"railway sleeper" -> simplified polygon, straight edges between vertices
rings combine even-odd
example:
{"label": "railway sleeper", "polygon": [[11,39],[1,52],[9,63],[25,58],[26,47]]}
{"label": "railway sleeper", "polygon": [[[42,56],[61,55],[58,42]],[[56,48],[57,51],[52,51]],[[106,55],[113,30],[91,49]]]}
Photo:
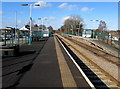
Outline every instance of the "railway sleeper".
{"label": "railway sleeper", "polygon": [[103,88],[103,86],[107,88],[108,89],[110,89],[100,80],[91,80],[91,82],[97,87],[95,88],[99,87],[99,89],[101,85]]}
{"label": "railway sleeper", "polygon": [[95,80],[100,79],[96,76],[92,75],[88,75],[88,78],[92,80]]}
{"label": "railway sleeper", "polygon": [[109,88],[104,85],[99,85],[95,88],[98,89],[111,89]]}
{"label": "railway sleeper", "polygon": [[[57,38],[61,40],[63,44],[70,53],[76,62],[83,71],[85,74],[86,75],[96,88],[97,89],[98,86],[99,88],[102,87],[102,89],[103,89],[103,87],[107,89],[109,89],[105,84],[96,74],[97,73],[95,73],[90,69],[94,69],[94,66],[88,66],[81,61],[77,56],[65,43],[59,38],[60,37]],[[90,77],[90,76],[91,76],[92,77]],[[94,77],[93,78],[93,76],[94,76]],[[89,77],[88,77],[88,76],[89,76]]]}

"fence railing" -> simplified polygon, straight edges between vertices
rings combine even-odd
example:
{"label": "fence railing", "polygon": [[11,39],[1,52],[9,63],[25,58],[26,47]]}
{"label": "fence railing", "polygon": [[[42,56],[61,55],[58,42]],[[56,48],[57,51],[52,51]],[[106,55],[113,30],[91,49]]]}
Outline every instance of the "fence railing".
{"label": "fence railing", "polygon": [[0,43],[0,45],[8,46],[12,46],[16,44],[21,44],[19,45],[23,44],[28,43],[29,33],[29,31],[25,31],[17,30],[15,34],[14,30],[9,30],[3,29],[1,36],[1,40],[2,40]]}
{"label": "fence railing", "polygon": [[[91,36],[88,37],[95,38],[101,41],[102,41],[116,48],[120,49],[120,34],[118,34],[116,31],[115,34],[113,35],[110,32],[94,32],[95,31],[91,32]],[[72,33],[72,32],[63,32],[64,34],[70,34],[70,35],[78,35],[77,33],[74,32]],[[86,35],[87,35],[87,34]],[[87,36],[86,37],[87,37]]]}
{"label": "fence railing", "polygon": [[120,45],[120,38],[118,34],[114,35],[113,35],[109,32],[96,32],[95,34],[95,38],[97,38],[97,39],[106,43],[114,47],[119,49]]}

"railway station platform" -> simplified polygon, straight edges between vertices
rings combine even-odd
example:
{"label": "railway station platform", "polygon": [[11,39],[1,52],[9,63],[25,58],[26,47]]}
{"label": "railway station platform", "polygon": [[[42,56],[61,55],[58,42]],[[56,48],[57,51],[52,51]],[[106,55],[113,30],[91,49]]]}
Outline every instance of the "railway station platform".
{"label": "railway station platform", "polygon": [[103,49],[107,52],[117,57],[120,57],[120,47],[118,48],[114,48],[116,47],[111,46],[108,44],[97,39],[90,38],[80,37],[82,36],[77,36],[69,35],[75,38],[78,38],[86,41],[90,43],[92,43],[97,46],[98,46]]}
{"label": "railway station platform", "polygon": [[77,68],[71,59],[65,51],[58,41],[55,37],[50,37],[42,49],[39,53],[35,60],[34,60],[32,68],[27,72],[24,75],[20,80],[15,89],[34,89],[40,87],[44,89],[45,88],[51,88],[60,89],[67,88],[84,89],[91,89],[90,85],[88,83]]}
{"label": "railway station platform", "polygon": [[2,70],[1,74],[2,73],[0,77],[0,81],[1,80],[3,81],[1,82],[0,83],[1,84],[3,89],[6,88],[10,87],[14,88],[12,86],[16,85],[16,84],[19,80],[25,73],[26,72],[28,71],[31,66],[32,66],[33,62],[39,53],[42,49],[47,40],[48,39],[44,39],[44,41],[34,42],[30,45],[26,44],[25,44],[21,46],[18,47],[20,47],[19,54],[16,56],[2,56],[1,62],[0,65],[0,69]]}
{"label": "railway station platform", "polygon": [[109,53],[110,53],[118,57],[119,56],[120,57],[119,53],[120,55],[120,49],[113,47],[108,44],[103,42],[96,39],[90,39],[88,40],[92,42],[97,45],[98,45],[108,52]]}
{"label": "railway station platform", "polygon": [[[79,57],[80,55],[76,54],[76,51],[75,51],[70,48],[71,46],[67,44],[67,42],[63,40],[63,38],[58,34],[56,34],[52,37],[46,38],[39,41],[35,41],[30,45],[25,44],[25,45],[20,46],[20,53],[18,56],[8,57],[3,57],[2,62],[2,79],[3,79],[2,83],[3,89],[41,89],[39,88],[46,89],[51,89],[49,88],[56,89],[96,89],[100,88],[105,89],[109,89],[108,87],[103,80],[102,80],[98,77],[105,78],[99,70],[96,70],[96,68],[92,69],[94,66],[90,64],[88,64],[88,62],[84,60],[83,62],[82,58],[84,57]],[[99,74],[102,76],[97,76],[97,74]],[[106,80],[110,83],[112,82],[110,81]],[[95,73],[93,72],[96,71]],[[1,69],[1,65],[0,67]]]}

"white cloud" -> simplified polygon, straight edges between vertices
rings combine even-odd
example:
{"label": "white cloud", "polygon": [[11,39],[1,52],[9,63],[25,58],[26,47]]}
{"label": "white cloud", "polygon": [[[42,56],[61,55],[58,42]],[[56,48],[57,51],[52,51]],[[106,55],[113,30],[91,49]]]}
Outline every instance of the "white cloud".
{"label": "white cloud", "polygon": [[57,7],[60,8],[61,8],[69,10],[73,10],[77,5],[70,5],[67,3],[62,3],[62,4]]}
{"label": "white cloud", "polygon": [[64,21],[72,17],[70,16],[66,16],[62,18],[61,21],[62,25],[64,22]]}
{"label": "white cloud", "polygon": [[85,12],[89,11],[93,11],[95,9],[93,8],[92,8],[85,7],[81,8],[81,11]]}
{"label": "white cloud", "polygon": [[69,4],[65,3],[63,3],[57,7],[62,8],[63,8],[67,6]]}
{"label": "white cloud", "polygon": [[50,16],[52,17],[42,17],[41,20],[56,20],[56,17]]}
{"label": "white cloud", "polygon": [[47,17],[43,17],[42,20],[48,20],[48,18]]}
{"label": "white cloud", "polygon": [[56,18],[54,17],[49,17],[49,20],[56,20]]}
{"label": "white cloud", "polygon": [[72,17],[70,16],[65,16],[67,17],[63,17],[63,21],[67,20],[68,19]]}
{"label": "white cloud", "polygon": [[36,3],[33,5],[38,5],[39,4],[41,6],[33,6],[36,8],[42,7],[43,8],[52,6],[50,5],[52,4],[47,4],[47,3],[43,1],[40,1]]}

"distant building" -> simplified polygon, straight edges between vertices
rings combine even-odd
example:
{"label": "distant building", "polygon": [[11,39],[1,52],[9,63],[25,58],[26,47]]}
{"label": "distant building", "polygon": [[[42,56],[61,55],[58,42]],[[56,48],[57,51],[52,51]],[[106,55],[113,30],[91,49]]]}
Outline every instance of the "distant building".
{"label": "distant building", "polygon": [[[50,37],[51,33],[50,29],[48,28],[44,25],[36,26],[38,25],[35,26],[31,28],[32,32],[32,37],[35,38],[49,37]],[[20,29],[21,30],[22,30],[24,34],[24,31],[28,31],[29,32],[30,31],[29,28],[30,30],[29,26],[25,26]],[[51,27],[50,26],[50,28],[51,28]]]}
{"label": "distant building", "polygon": [[15,29],[11,27],[6,27],[4,28],[0,28],[0,34],[1,32],[0,37],[1,39],[5,39],[4,38],[6,34],[6,39],[10,39],[13,35],[14,38],[15,34]]}
{"label": "distant building", "polygon": [[12,30],[14,34],[15,29],[11,27],[6,27],[4,28],[0,28],[1,35],[5,33],[4,32],[6,29],[6,34],[12,34]]}
{"label": "distant building", "polygon": [[54,27],[50,26],[48,28],[50,31],[52,35],[54,32],[53,28]]}
{"label": "distant building", "polygon": [[110,38],[112,35],[112,40],[117,40],[118,41],[120,37],[120,35],[119,31],[110,31]]}
{"label": "distant building", "polygon": [[89,37],[89,39],[92,35],[92,33],[93,29],[84,29],[82,33],[82,37]]}
{"label": "distant building", "polygon": [[50,37],[51,33],[49,29],[47,28],[43,30],[43,37]]}
{"label": "distant building", "polygon": [[34,37],[50,37],[51,33],[49,29],[44,26],[43,28],[39,27],[32,27],[33,38]]}
{"label": "distant building", "polygon": [[24,26],[23,27],[18,30],[26,31],[29,31],[29,29]]}

